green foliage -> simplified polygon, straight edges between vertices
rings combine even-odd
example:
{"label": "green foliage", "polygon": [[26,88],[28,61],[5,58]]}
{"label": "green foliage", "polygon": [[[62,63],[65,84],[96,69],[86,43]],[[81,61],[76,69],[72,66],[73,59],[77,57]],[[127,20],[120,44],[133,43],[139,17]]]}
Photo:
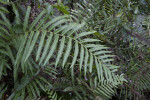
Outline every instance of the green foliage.
{"label": "green foliage", "polygon": [[[45,99],[56,100],[60,99],[69,100],[108,100],[112,99],[127,100],[127,99],[146,100],[150,89],[149,68],[149,42],[150,23],[148,12],[149,2],[145,0],[137,0],[139,1],[131,0],[126,1],[114,0],[74,0],[70,1],[64,0],[58,0],[57,2],[51,1],[54,4],[50,4],[47,0],[30,1],[31,6],[25,3],[24,5],[19,3],[26,1],[18,1],[12,2],[1,0],[2,6],[0,9],[0,99],[17,100],[34,100]],[[37,16],[33,15],[35,10]],[[145,10],[142,6],[146,6]],[[23,6],[24,10],[20,10]],[[9,9],[6,9],[6,4]]]}
{"label": "green foliage", "polygon": [[[86,28],[84,28],[85,22],[79,23],[73,20],[73,18],[69,15],[56,16],[50,15],[49,10],[43,9],[41,13],[31,22],[29,19],[31,15],[31,8],[32,7],[28,6],[23,19],[18,11],[17,6],[12,2],[12,7],[15,15],[15,19],[13,23],[11,23],[4,13],[0,12],[1,18],[1,27],[0,25],[1,31],[0,36],[1,40],[0,45],[0,69],[0,74],[1,80],[5,82],[5,77],[7,77],[11,80],[8,81],[13,84],[5,84],[12,86],[11,90],[7,89],[2,90],[11,92],[9,95],[8,100],[25,99],[37,99],[41,98],[42,91],[46,92],[45,84],[52,89],[60,89],[73,94],[70,98],[74,98],[74,97],[82,99],[82,97],[89,98],[89,97],[93,99],[99,97],[100,95],[105,98],[110,98],[114,93],[113,89],[116,89],[117,86],[123,84],[124,81],[126,81],[122,74],[118,75],[115,73],[119,67],[112,64],[114,56],[107,46],[100,44],[100,40],[92,38],[93,35],[96,31],[85,32]],[[54,97],[53,100],[57,99],[56,93],[52,91],[48,96]],[[64,87],[60,88],[54,85],[58,83],[66,84]],[[95,77],[94,83],[90,83],[92,85],[88,85],[89,82],[85,80],[90,80]],[[87,95],[86,92],[92,92],[92,95]],[[57,80],[63,78],[65,79],[60,81]],[[93,84],[97,84],[94,89]],[[68,88],[72,88],[71,91],[67,89]],[[59,77],[59,74],[64,76]],[[87,89],[84,87],[89,87]],[[77,86],[80,85],[80,87]]]}

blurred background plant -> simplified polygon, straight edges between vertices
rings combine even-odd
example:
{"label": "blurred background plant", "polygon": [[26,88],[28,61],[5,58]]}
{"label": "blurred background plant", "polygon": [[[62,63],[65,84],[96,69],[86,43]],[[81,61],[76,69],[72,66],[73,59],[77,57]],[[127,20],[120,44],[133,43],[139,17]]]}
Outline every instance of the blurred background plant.
{"label": "blurred background plant", "polygon": [[150,1],[142,0],[138,0],[134,1],[130,0],[124,1],[126,0],[112,0],[114,1],[108,0],[97,0],[99,1],[94,0],[90,0],[88,1],[83,1],[85,2],[75,4],[75,8],[72,11],[72,15],[76,17],[77,19],[86,20],[88,29],[93,29],[97,30],[98,34],[97,32],[94,36],[101,40],[102,40],[103,44],[107,45],[108,46],[113,50],[115,55],[117,55],[114,63],[120,65],[118,66],[122,66],[119,71],[119,73],[125,73],[126,75],[126,79],[128,80],[128,84],[126,83],[122,86],[117,94],[116,99],[123,100],[133,99],[144,100],[149,98],[149,80],[150,82],[149,75],[149,43],[150,45],[149,33],[150,29],[149,28],[149,21]]}

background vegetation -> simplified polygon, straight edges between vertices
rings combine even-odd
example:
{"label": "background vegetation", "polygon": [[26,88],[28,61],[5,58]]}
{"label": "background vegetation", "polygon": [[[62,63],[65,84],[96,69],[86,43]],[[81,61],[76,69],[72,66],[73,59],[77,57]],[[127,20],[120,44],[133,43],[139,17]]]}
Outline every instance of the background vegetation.
{"label": "background vegetation", "polygon": [[0,100],[149,100],[150,96],[150,38],[150,0],[0,0]]}

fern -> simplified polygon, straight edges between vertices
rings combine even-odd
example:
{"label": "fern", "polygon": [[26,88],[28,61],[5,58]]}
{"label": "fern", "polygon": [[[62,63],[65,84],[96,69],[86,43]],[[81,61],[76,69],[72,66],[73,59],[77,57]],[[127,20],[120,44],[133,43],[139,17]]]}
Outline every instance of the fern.
{"label": "fern", "polygon": [[[100,44],[99,40],[88,37],[92,35],[97,31],[83,32],[84,28],[85,22],[79,23],[74,21],[70,15],[66,15],[55,17],[50,18],[45,9],[30,23],[29,20],[30,15],[31,7],[28,7],[23,21],[22,23],[20,18],[19,13],[15,5],[12,4],[15,15],[16,15],[15,20],[13,26],[7,18],[4,13],[0,13],[2,20],[0,21],[1,25],[1,31],[0,36],[1,40],[0,48],[2,48],[0,52],[3,55],[0,55],[1,63],[0,77],[4,78],[3,77],[7,71],[6,72],[7,68],[13,69],[14,88],[11,95],[9,96],[8,100],[12,99],[16,100],[17,99],[35,99],[40,98],[40,90],[45,91],[44,84],[48,85],[52,88],[53,87],[52,82],[49,77],[56,78],[56,69],[61,68],[65,70],[66,68],[69,72],[67,73],[70,75],[72,80],[70,84],[74,86],[77,81],[77,76],[75,73],[76,69],[79,69],[80,72],[83,73],[84,77],[89,77],[89,73],[95,73],[94,77],[98,77],[98,80],[103,84],[99,88],[107,88],[107,90],[111,92],[115,84],[119,85],[126,81],[123,75],[116,75],[115,72],[118,68],[112,64],[113,60],[113,56],[106,46]],[[100,92],[101,93],[108,97],[108,93],[103,93],[98,91],[98,96]],[[9,65],[8,61],[12,63],[12,65]],[[51,94],[55,97],[55,92]],[[74,89],[73,92],[77,93]],[[109,82],[109,85],[105,84]]]}

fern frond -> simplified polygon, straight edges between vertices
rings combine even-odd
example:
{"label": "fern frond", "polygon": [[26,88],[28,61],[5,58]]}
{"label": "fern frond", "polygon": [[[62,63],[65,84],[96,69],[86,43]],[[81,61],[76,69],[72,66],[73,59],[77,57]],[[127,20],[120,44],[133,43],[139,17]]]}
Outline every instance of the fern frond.
{"label": "fern frond", "polygon": [[[57,62],[54,64],[56,65],[59,63],[61,56],[63,59],[62,67],[64,67],[69,58],[72,54],[71,55],[72,50],[74,52],[73,56],[73,60],[71,62],[70,68],[74,69],[76,61],[77,63],[77,58],[80,58],[80,70],[84,70],[85,77],[87,72],[92,72],[92,66],[96,66],[97,73],[99,80],[105,80],[113,82],[114,80],[118,80],[118,78],[113,75],[113,64],[112,67],[111,65],[111,61],[112,63],[113,59],[111,55],[111,51],[108,51],[104,45],[96,44],[95,43],[100,40],[86,38],[86,36],[91,35],[96,32],[95,31],[87,32],[79,32],[79,31],[84,25],[84,23],[78,24],[71,24],[75,27],[73,27],[69,24],[71,20],[71,18],[67,15],[57,17],[43,25],[40,25],[39,29],[33,30],[36,24],[37,26],[41,23],[38,23],[39,19],[44,15],[45,11],[43,11],[32,23],[30,27],[29,31],[24,34],[24,38],[20,47],[17,54],[16,61],[15,65],[25,64],[29,58],[32,54],[35,48],[37,47],[38,51],[36,57],[36,61],[40,63],[39,64],[40,66],[44,66],[48,64],[54,53],[55,52],[59,52],[59,55],[57,55]],[[63,44],[61,44],[61,46],[59,40],[61,40]],[[82,54],[78,55],[80,51],[84,54]],[[59,51],[58,51],[58,48],[59,44],[60,46]],[[19,67],[15,67],[17,71]],[[63,57],[63,52],[65,52]],[[110,65],[111,67],[111,69],[109,69]],[[81,48],[81,51],[78,49]]]}
{"label": "fern frond", "polygon": [[[75,62],[76,62],[79,50],[78,51],[78,46],[83,46],[84,48],[82,49],[86,50],[85,55],[86,55],[85,58],[82,57],[82,54],[81,57],[81,61],[83,61],[83,59],[85,59],[84,65],[82,64],[80,64],[84,66],[83,68],[86,76],[88,65],[88,59],[91,59],[91,66],[93,66],[93,60],[94,58],[96,62],[95,62],[99,79],[103,79],[105,75],[108,81],[109,80],[113,81],[113,78],[116,78],[112,76],[111,72],[109,68],[107,65],[108,63],[110,67],[110,65],[113,60],[112,58],[106,58],[111,56],[105,56],[111,53],[110,51],[106,51],[106,49],[103,50],[102,48],[98,50],[101,50],[99,51],[92,52],[88,49],[96,49],[98,47],[103,47],[100,45],[80,43],[80,40],[65,36],[63,36],[59,34],[51,33],[48,32],[46,33],[50,35],[49,38],[48,38],[45,46],[43,45],[42,47],[44,47],[44,52],[42,53],[41,51],[40,54],[42,55],[40,60],[39,65],[44,66],[47,64],[55,50],[56,50],[57,45],[60,45],[58,44],[57,44],[59,39],[65,38],[69,41],[67,42],[64,41],[67,46],[66,53],[64,55],[62,66],[64,66],[67,61],[70,54],[70,50],[71,52],[72,48],[75,48],[75,54],[73,54],[77,56],[74,56],[71,66],[70,66],[71,68],[74,67]],[[24,40],[28,42],[27,43],[24,50],[23,51],[22,59],[21,59],[23,63],[25,63],[32,52],[34,47],[35,47],[36,41],[40,36],[40,31],[36,31],[34,32],[32,31],[30,35],[28,36],[30,36],[29,40]],[[32,34],[34,34],[34,40],[30,40]],[[75,46],[70,45],[74,42]],[[44,40],[42,39],[41,43],[39,44],[42,44]],[[88,57],[89,53],[91,56],[91,58]],[[41,32],[41,34],[44,34],[46,32]],[[103,59],[100,57],[104,55]],[[39,51],[41,47],[41,46],[39,46]],[[16,60],[17,64],[19,61]],[[21,49],[23,48],[25,47],[21,47]],[[52,43],[50,42],[55,41]],[[39,52],[38,55],[36,56],[39,56]],[[19,56],[16,57],[19,58]],[[90,71],[92,69],[91,67]],[[26,34],[28,34],[27,32]],[[82,32],[81,34],[83,34]],[[30,47],[29,45],[30,43]],[[51,47],[50,45],[51,43]],[[19,51],[21,51],[20,49]],[[112,68],[111,70],[113,70]],[[31,49],[28,49],[29,48]],[[38,62],[38,59],[37,60]]]}

